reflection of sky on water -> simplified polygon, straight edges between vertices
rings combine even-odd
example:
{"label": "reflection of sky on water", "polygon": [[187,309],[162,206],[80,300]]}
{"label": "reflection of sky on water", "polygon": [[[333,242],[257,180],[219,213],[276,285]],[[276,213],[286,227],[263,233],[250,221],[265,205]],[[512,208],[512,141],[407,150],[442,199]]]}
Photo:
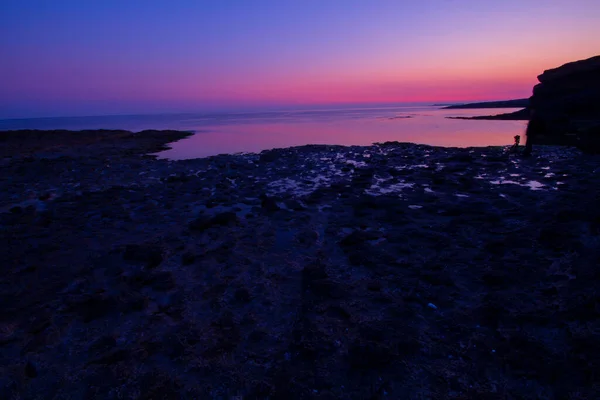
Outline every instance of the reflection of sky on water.
{"label": "reflection of sky on water", "polygon": [[367,145],[377,142],[393,141],[408,142],[441,146],[455,146],[459,147],[497,145],[511,145],[514,134],[523,134],[525,121],[495,121],[447,119],[448,116],[468,116],[494,114],[513,111],[509,109],[442,110],[436,107],[414,106],[396,106],[373,108],[351,108],[331,110],[312,110],[242,113],[220,113],[120,116],[24,119],[20,120],[0,120],[0,130],[15,129],[123,129],[135,131],[147,129],[172,129],[198,132],[193,136],[173,144],[171,149],[160,156],[175,159],[202,157],[224,153],[257,152],[266,149],[311,144]]}
{"label": "reflection of sky on water", "polygon": [[312,118],[296,118],[286,121],[279,120],[232,124],[216,126],[172,145],[172,150],[165,152],[160,156],[175,159],[180,159],[207,156],[223,153],[256,152],[267,149],[312,144],[370,145],[375,142],[395,141],[444,146],[466,147],[471,146],[510,145],[514,134],[522,134],[525,127],[525,121],[496,121],[447,119],[446,116],[467,115],[479,115],[500,113],[508,110],[445,110],[429,109],[426,114],[413,113],[411,118],[393,119],[377,117],[382,111],[349,116],[342,113],[325,117],[321,116],[319,121]]}

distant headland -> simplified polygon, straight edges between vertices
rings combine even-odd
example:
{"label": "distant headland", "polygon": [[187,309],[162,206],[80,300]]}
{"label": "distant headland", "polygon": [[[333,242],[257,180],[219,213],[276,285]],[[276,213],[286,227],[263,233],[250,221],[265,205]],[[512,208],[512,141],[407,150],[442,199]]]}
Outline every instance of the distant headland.
{"label": "distant headland", "polygon": [[530,108],[534,108],[544,121],[549,130],[542,140],[547,143],[556,144],[577,145],[585,151],[600,152],[600,55],[583,60],[568,63],[556,68],[547,70],[537,77],[539,83],[533,87],[533,95],[528,99],[523,99],[455,105],[444,107],[448,109],[462,109],[512,107],[524,107],[523,109],[510,113],[471,117],[448,117],[456,119],[495,120],[529,120]]}
{"label": "distant headland", "polygon": [[512,108],[529,107],[529,98],[524,98],[522,99],[508,100],[494,101],[482,102],[459,104],[447,105],[442,108],[446,109],[470,109],[503,108]]}

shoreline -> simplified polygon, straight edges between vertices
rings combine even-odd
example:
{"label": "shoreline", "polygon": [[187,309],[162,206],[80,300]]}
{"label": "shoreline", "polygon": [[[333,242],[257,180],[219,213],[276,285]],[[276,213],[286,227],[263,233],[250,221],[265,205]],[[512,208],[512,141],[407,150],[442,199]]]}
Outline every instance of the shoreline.
{"label": "shoreline", "polygon": [[462,117],[459,116],[455,117],[445,117],[451,119],[476,120],[529,120],[530,112],[527,108],[520,110],[514,112],[491,115],[480,116]]}
{"label": "shoreline", "polygon": [[522,99],[506,100],[496,101],[478,102],[470,103],[456,104],[448,105],[441,108],[445,109],[472,109],[513,108],[527,108],[530,102],[529,98],[524,98]]}
{"label": "shoreline", "polygon": [[[159,398],[185,393],[193,398],[242,396],[255,397],[369,398],[385,391],[392,397],[483,397],[491,393],[534,398],[540,393],[592,393],[588,375],[600,356],[594,332],[600,329],[594,288],[600,284],[597,268],[600,225],[599,157],[586,156],[571,147],[537,146],[531,159],[508,154],[501,147],[451,148],[393,142],[362,146],[309,145],[244,154],[172,161],[148,155],[191,133],[172,131],[88,131],[85,138],[68,133],[51,136],[38,130],[27,137],[0,132],[0,160],[4,173],[0,180],[0,242],[9,244],[2,260],[5,270],[0,282],[3,311],[0,350],[9,394],[68,398],[82,393],[106,399],[119,390]],[[24,383],[35,371],[36,386]]]}
{"label": "shoreline", "polygon": [[451,119],[476,120],[529,120],[530,112],[529,113],[530,98],[525,98],[523,99],[507,100],[499,101],[481,102],[460,104],[456,104],[443,107],[441,109],[483,109],[506,108],[521,108],[520,110],[508,113],[481,116],[465,117],[445,117]]}

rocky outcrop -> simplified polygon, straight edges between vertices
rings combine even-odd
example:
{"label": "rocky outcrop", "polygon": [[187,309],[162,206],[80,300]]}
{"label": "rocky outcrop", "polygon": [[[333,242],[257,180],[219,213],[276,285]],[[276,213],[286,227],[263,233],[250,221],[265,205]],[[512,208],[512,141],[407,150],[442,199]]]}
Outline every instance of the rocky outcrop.
{"label": "rocky outcrop", "polygon": [[529,104],[529,99],[516,99],[514,100],[493,101],[485,102],[470,103],[464,104],[459,104],[451,105],[443,107],[445,109],[474,109],[497,108],[508,108],[527,107]]}
{"label": "rocky outcrop", "polygon": [[180,134],[157,133],[91,132],[89,137],[58,131],[42,133],[0,133],[0,165],[0,399],[116,398],[119,393],[135,393],[141,399],[275,398],[304,399],[427,398],[598,398],[600,352],[599,260],[600,216],[600,157],[581,157],[575,149],[551,147],[536,149],[533,158],[524,161],[500,147],[456,148],[389,142],[366,147],[318,145],[178,161],[141,157],[140,152],[162,146]]}
{"label": "rocky outcrop", "polygon": [[[551,69],[538,76],[539,83],[533,87],[533,94],[530,99],[530,106],[536,110],[546,122],[549,138],[570,138],[574,141],[585,132],[600,122],[600,55],[591,58],[565,64],[557,68]],[[593,141],[588,136],[586,144]],[[589,136],[589,132],[584,135]]]}
{"label": "rocky outcrop", "polygon": [[563,145],[576,145],[586,153],[600,154],[600,55],[587,59],[568,63],[556,68],[544,71],[538,78],[539,83],[534,86],[532,96],[526,101],[520,100],[486,103],[477,103],[447,107],[445,108],[485,108],[500,104],[516,106],[526,106],[521,110],[510,113],[470,117],[447,117],[455,119],[508,120],[528,120],[530,116],[530,109],[534,108],[544,121],[546,134],[535,138],[537,144]]}
{"label": "rocky outcrop", "polygon": [[530,115],[530,111],[526,108],[510,113],[504,113],[492,115],[465,117],[460,116],[456,117],[446,117],[449,119],[457,119],[480,120],[528,120]]}

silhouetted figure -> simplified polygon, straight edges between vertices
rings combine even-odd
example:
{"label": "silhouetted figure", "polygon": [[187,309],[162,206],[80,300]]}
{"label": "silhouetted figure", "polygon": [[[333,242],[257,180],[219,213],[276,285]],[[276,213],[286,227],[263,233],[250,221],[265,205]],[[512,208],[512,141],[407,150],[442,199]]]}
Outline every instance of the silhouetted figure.
{"label": "silhouetted figure", "polygon": [[518,148],[520,143],[520,135],[515,135],[514,138],[514,143],[510,150],[511,153],[515,153],[518,152]]}
{"label": "silhouetted figure", "polygon": [[533,142],[534,142],[536,137],[543,134],[545,130],[545,126],[544,122],[536,111],[532,108],[530,119],[526,131],[526,139],[525,150],[523,154],[525,156],[531,156]]}

